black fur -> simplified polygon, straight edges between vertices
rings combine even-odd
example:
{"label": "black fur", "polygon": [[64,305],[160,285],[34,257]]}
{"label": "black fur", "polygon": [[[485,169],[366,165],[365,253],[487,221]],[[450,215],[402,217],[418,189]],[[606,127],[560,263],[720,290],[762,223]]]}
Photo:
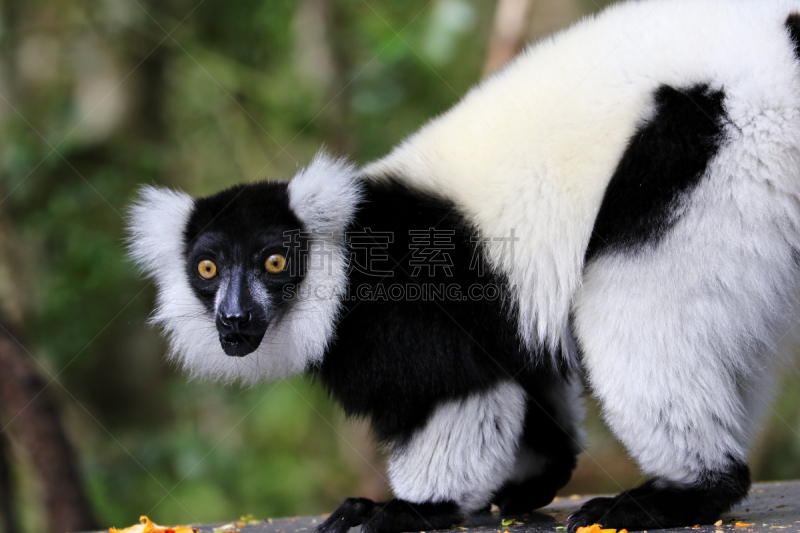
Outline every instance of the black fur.
{"label": "black fur", "polygon": [[[559,424],[549,390],[564,380],[563,370],[547,363],[556,359],[549,354],[529,354],[519,339],[507,281],[491,269],[476,231],[452,203],[409,189],[393,180],[379,184],[366,184],[365,196],[343,238],[349,254],[348,290],[332,342],[319,366],[309,369],[341,404],[348,415],[368,418],[378,440],[400,446],[424,425],[437,405],[485,391],[502,382],[517,381],[528,394],[523,445],[548,461],[544,470],[532,478],[505,487],[495,496],[505,513],[529,512],[550,502],[556,491],[569,480],[579,446]],[[288,308],[295,293],[286,290],[300,282],[305,274],[308,243],[285,238],[288,232],[305,229],[290,210],[285,184],[257,184],[228,190],[197,202],[185,232],[186,272],[195,291],[211,313],[219,280],[231,275],[245,279],[254,269],[272,298],[282,296],[273,308]],[[381,504],[362,499],[350,499],[319,528],[322,533],[336,533],[358,523],[372,531],[395,531],[449,527],[463,517],[455,503],[415,504],[397,500]],[[298,272],[291,268],[276,276],[264,274],[264,257],[279,251],[294,265],[302,265]],[[200,277],[196,266],[203,258],[217,262],[220,273],[210,281]],[[417,298],[393,290],[418,290]],[[247,305],[246,293],[237,300]],[[273,313],[265,321],[280,319]]]}
{"label": "black fur", "polygon": [[540,456],[546,458],[546,463],[543,471],[519,483],[508,483],[500,489],[493,499],[500,509],[501,515],[513,515],[526,513],[544,506],[553,501],[557,491],[567,484],[576,465],[576,456],[580,446],[575,437],[564,430],[562,422],[553,417],[554,406],[540,394],[528,398],[523,439],[523,445]]}
{"label": "black fur", "polygon": [[794,13],[787,18],[785,25],[789,33],[794,46],[795,56],[800,60],[800,14]]}
{"label": "black fur", "polygon": [[[518,377],[530,394],[536,394],[550,379],[557,379],[554,369],[539,368],[534,379],[524,370],[533,358],[522,347],[505,299],[474,301],[468,297],[469,287],[502,286],[507,282],[488,268],[478,242],[470,241],[476,234],[450,202],[417,193],[393,182],[388,185],[371,185],[348,233],[357,235],[365,229],[375,232],[391,232],[394,241],[386,244],[386,260],[375,263],[369,273],[353,270],[349,277],[351,299],[345,303],[335,340],[321,365],[316,371],[324,384],[349,415],[370,418],[376,436],[382,441],[401,442],[423,425],[437,404],[485,390],[501,382]],[[443,266],[429,273],[423,269],[413,276],[416,265],[411,232],[431,228],[450,233],[449,272]],[[446,286],[460,293],[435,295],[431,300],[360,299],[355,296],[366,288],[372,294],[385,294],[393,284],[415,287]],[[538,361],[549,361],[551,356],[541,356]],[[381,246],[377,237],[371,246]],[[480,264],[469,267],[476,258]],[[353,249],[355,256],[364,251]]]}
{"label": "black fur", "polygon": [[[410,190],[395,182],[370,186],[349,231],[357,235],[368,229],[375,235],[390,231],[392,242],[368,237],[359,241],[359,246],[367,242],[385,254],[385,260],[372,265],[372,270],[352,269],[349,277],[350,299],[346,301],[335,339],[321,366],[314,371],[349,415],[369,418],[377,439],[400,445],[424,425],[435,406],[485,390],[503,381],[516,380],[529,394],[523,442],[528,448],[549,459],[545,472],[519,484],[506,485],[494,498],[507,513],[529,512],[549,503],[571,476],[578,446],[559,424],[545,392],[563,377],[560,370],[540,362],[536,372],[531,372],[532,355],[522,348],[514,319],[501,287],[507,281],[490,270],[475,233],[452,203]],[[447,254],[439,268],[415,272],[417,255],[413,253],[412,231],[431,229],[449,233]],[[384,298],[362,299],[355,296],[366,287],[371,294],[388,293],[392,284],[416,287],[444,285],[457,290],[463,298],[442,294],[426,301]],[[403,520],[395,524],[396,514],[388,513],[378,530],[432,529],[422,523]],[[437,527],[450,527],[456,515],[446,509],[424,511],[416,509],[428,521],[436,521]],[[495,285],[502,296],[494,300],[464,298],[472,287],[486,288]],[[538,354],[537,361],[551,361],[550,355]],[[351,238],[351,253],[359,252]],[[339,510],[349,514],[348,502]]]}
{"label": "black fur", "polygon": [[717,152],[722,140],[722,129],[725,118],[723,90],[712,90],[706,85],[700,85],[681,90],[664,85],[657,89],[654,96],[656,108],[655,116],[640,126],[631,139],[609,183],[600,208],[586,254],[587,261],[598,254],[613,252],[633,252],[647,245],[656,245],[668,230],[679,219],[681,203],[703,176],[709,162]]}
{"label": "black fur", "polygon": [[[302,227],[301,223],[290,209],[286,184],[258,183],[251,185],[234,187],[196,201],[184,232],[184,249],[186,274],[190,285],[207,311],[215,320],[222,347],[228,355],[241,356],[249,354],[258,347],[270,322],[279,318],[289,305],[281,296],[283,287],[298,283],[304,276],[306,248],[300,239],[287,239],[284,232]],[[268,317],[262,306],[255,302],[247,286],[246,280],[253,272],[257,273],[258,279],[271,298],[270,313]],[[287,268],[279,274],[267,274],[265,266],[266,257],[278,252],[287,258]],[[227,294],[214,317],[214,304],[221,281],[226,279],[239,281],[229,285],[229,291],[237,291],[234,298]],[[210,279],[204,279],[198,272],[198,264],[204,260],[211,260],[217,267],[217,275]]]}
{"label": "black fur", "polygon": [[568,519],[568,533],[575,533],[578,527],[599,523],[605,528],[639,530],[680,527],[692,524],[711,524],[747,495],[750,485],[750,471],[745,463],[731,458],[730,468],[722,472],[707,472],[700,476],[700,480],[692,486],[671,485],[657,479],[653,479],[636,488],[611,498],[595,498],[586,503]]}
{"label": "black fur", "polygon": [[[304,274],[304,247],[301,242],[287,241],[286,232],[296,231],[304,226],[289,207],[286,183],[257,183],[246,186],[241,185],[230,188],[208,197],[197,199],[184,232],[184,252],[186,259],[187,276],[191,285],[209,311],[213,310],[216,283],[224,274],[225,264],[245,264],[264,271],[266,258],[272,253],[278,252],[285,255],[289,263],[284,275],[264,277],[275,296],[274,305],[279,306],[286,303],[281,297],[283,285],[300,282]],[[200,277],[197,271],[197,264],[204,259],[210,259],[220,266],[218,276],[209,281]]]}
{"label": "black fur", "polygon": [[385,502],[377,502],[364,498],[349,498],[316,529],[316,533],[345,533],[352,527],[360,525],[362,533],[398,533],[406,531],[426,531],[449,528],[464,519],[457,505],[452,502],[424,503],[418,504],[396,499]]}

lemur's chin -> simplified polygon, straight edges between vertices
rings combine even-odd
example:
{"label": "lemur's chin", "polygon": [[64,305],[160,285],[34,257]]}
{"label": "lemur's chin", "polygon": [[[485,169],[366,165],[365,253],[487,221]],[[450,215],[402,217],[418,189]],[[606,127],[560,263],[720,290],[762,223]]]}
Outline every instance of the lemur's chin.
{"label": "lemur's chin", "polygon": [[220,334],[220,343],[223,350],[228,356],[241,357],[245,356],[255,351],[259,346],[264,336],[265,332],[253,334],[232,333],[228,334]]}

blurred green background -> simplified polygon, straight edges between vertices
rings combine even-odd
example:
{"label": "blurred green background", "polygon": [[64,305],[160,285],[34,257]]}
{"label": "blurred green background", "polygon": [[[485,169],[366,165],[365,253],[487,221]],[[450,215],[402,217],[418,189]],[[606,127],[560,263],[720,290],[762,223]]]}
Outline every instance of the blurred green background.
{"label": "blurred green background", "polygon": [[[99,525],[124,526],[146,513],[159,523],[226,521],[251,512],[257,517],[329,512],[346,496],[386,497],[385,467],[363,424],[348,422],[318,386],[303,378],[247,389],[189,382],[164,361],[165,344],[146,323],[155,292],[125,258],[124,212],[141,184],[165,184],[200,196],[236,183],[289,177],[323,145],[360,163],[379,157],[429,118],[448,109],[482,76],[496,5],[490,0],[437,0],[418,2],[343,0],[77,0],[0,0],[0,304],[57,400]],[[800,478],[800,381],[795,365],[790,365],[753,457],[755,479]],[[599,420],[592,400],[587,420],[591,443],[565,493],[618,490],[640,481],[640,473]],[[539,0],[525,16],[525,38],[530,42],[608,4],[589,0]],[[22,532],[45,530],[40,487],[23,448],[9,431]]]}

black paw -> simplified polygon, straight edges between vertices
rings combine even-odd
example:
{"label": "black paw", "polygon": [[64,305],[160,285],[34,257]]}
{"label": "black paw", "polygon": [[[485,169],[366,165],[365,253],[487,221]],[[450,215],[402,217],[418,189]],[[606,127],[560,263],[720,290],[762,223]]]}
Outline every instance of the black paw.
{"label": "black paw", "polygon": [[493,499],[499,508],[501,516],[517,515],[531,512],[547,505],[552,502],[555,497],[558,488],[556,485],[550,484],[539,478],[535,478],[518,484],[510,484],[505,486],[497,493]]}
{"label": "black paw", "polygon": [[727,511],[746,496],[750,485],[749,469],[745,463],[730,458],[730,466],[724,470],[702,472],[694,484],[683,485],[655,478],[634,489],[624,492],[613,498],[597,498],[589,501],[568,518],[568,533],[575,533],[578,527],[600,524],[603,528],[637,530],[685,527],[697,524],[710,524],[717,520],[721,514]]}
{"label": "black paw", "polygon": [[624,492],[613,498],[597,498],[590,500],[568,518],[567,529],[569,533],[575,533],[578,527],[600,524],[603,528],[618,529],[626,529],[630,531],[684,527],[699,524],[709,524],[718,519],[720,514],[726,511],[743,497],[742,489],[732,490],[728,487],[683,487],[672,485],[660,486],[652,480],[638,488]]}
{"label": "black paw", "polygon": [[346,533],[351,528],[362,524],[365,519],[369,519],[374,515],[374,511],[376,504],[371,500],[364,498],[348,498],[321,524],[316,529],[316,533]]}
{"label": "black paw", "polygon": [[413,503],[397,499],[386,502],[377,502],[364,498],[349,498],[316,529],[316,533],[346,533],[352,527],[361,525],[361,533],[398,533],[408,531],[427,531],[435,529],[447,529],[463,520],[463,516],[458,506],[452,502],[424,503]]}

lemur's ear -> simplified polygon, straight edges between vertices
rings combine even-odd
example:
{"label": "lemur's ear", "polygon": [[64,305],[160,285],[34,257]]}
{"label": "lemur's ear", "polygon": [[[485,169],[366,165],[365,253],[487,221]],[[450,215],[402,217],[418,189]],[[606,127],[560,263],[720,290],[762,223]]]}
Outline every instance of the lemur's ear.
{"label": "lemur's ear", "polygon": [[175,281],[176,276],[183,276],[184,269],[182,263],[184,240],[184,229],[194,206],[194,200],[186,193],[159,187],[145,186],[139,191],[139,197],[130,209],[128,217],[129,245],[129,253],[131,257],[144,273],[154,278],[158,285],[162,286]]}
{"label": "lemur's ear", "polygon": [[288,189],[291,208],[309,231],[320,232],[341,232],[351,221],[362,195],[362,183],[357,179],[355,166],[345,160],[335,158],[322,151],[316,155],[308,166],[302,170],[289,182]]}

